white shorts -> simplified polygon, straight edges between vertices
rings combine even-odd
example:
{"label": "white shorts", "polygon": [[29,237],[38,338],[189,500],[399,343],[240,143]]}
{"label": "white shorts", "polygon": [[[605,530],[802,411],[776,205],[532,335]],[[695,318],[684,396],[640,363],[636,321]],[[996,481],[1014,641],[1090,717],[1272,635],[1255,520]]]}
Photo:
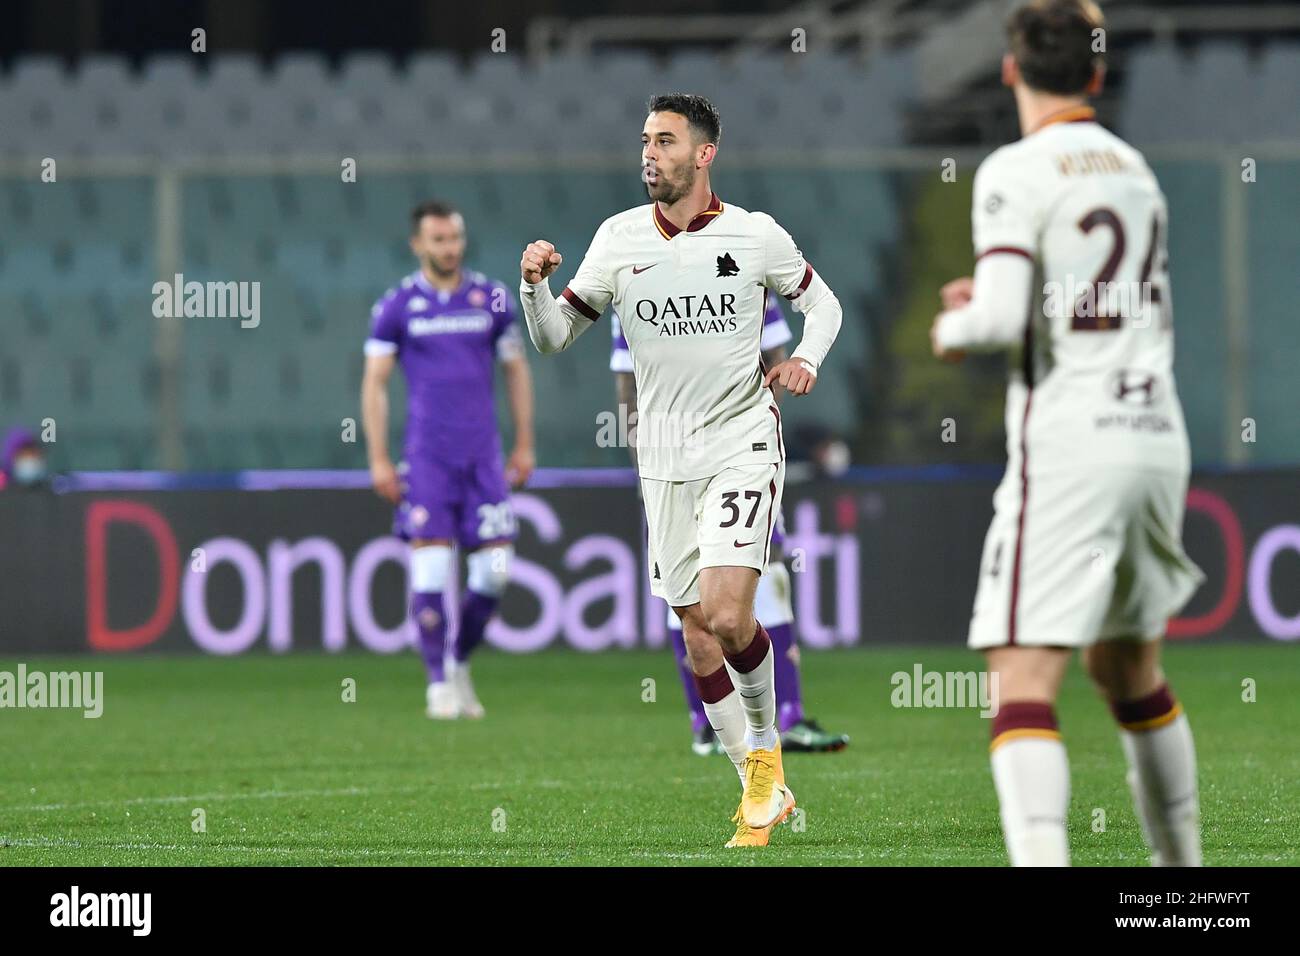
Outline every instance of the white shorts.
{"label": "white shorts", "polygon": [[730,467],[711,477],[687,481],[641,480],[648,530],[648,550],[651,592],[676,608],[699,603],[699,569],[722,566],[754,567],[761,574],[767,565],[773,524],[781,505],[785,469],[784,462]]}
{"label": "white shorts", "polygon": [[1170,618],[1182,608],[1205,577],[1182,550],[1181,535],[1188,479],[1179,473],[1110,467],[1082,468],[1074,471],[1030,476],[1026,485],[1019,474],[1008,474],[994,495],[995,515],[986,537],[968,644],[977,649],[1014,645],[1080,647],[1115,638],[1160,639]]}

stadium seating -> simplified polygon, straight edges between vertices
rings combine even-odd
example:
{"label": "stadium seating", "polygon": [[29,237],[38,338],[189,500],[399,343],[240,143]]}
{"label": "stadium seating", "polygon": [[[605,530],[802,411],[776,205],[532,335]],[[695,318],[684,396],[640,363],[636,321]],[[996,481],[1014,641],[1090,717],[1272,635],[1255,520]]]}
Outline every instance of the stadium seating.
{"label": "stadium seating", "polygon": [[[351,53],[333,70],[319,53],[286,53],[268,67],[246,54],[215,55],[202,69],[194,58],[175,54],[155,57],[134,72],[120,56],[89,56],[70,71],[48,56],[20,59],[0,82],[0,124],[7,130],[5,152],[14,156],[39,141],[48,155],[200,157],[214,155],[322,155],[343,149],[381,155],[512,155],[525,143],[564,154],[619,151],[627,147],[624,124],[637,121],[649,89],[686,88],[708,90],[723,110],[728,143],[746,149],[784,141],[818,149],[900,146],[916,69],[908,51],[892,51],[865,61],[839,52],[792,65],[787,57],[757,51],[722,59],[712,52],[685,50],[660,63],[646,54],[624,52],[558,57],[534,67],[513,56],[483,53],[464,65],[446,53],[420,53],[400,67],[383,54]],[[1211,41],[1186,54],[1169,44],[1154,44],[1127,52],[1120,116],[1121,132],[1140,143],[1269,140],[1300,135],[1300,121],[1288,100],[1300,81],[1300,45],[1277,42],[1253,54],[1239,41]],[[516,94],[522,86],[547,88],[551,94],[525,109]]]}
{"label": "stadium seating", "polygon": [[[459,203],[469,224],[469,265],[514,285],[521,242],[544,234],[566,252],[565,279],[604,216],[644,200],[635,176],[636,127],[649,89],[682,86],[713,89],[723,115],[726,162],[715,171],[723,200],[773,213],[846,303],[846,322],[821,387],[807,400],[788,405],[787,420],[849,424],[873,344],[869,329],[903,277],[888,259],[906,233],[908,192],[900,172],[869,166],[838,150],[901,146],[913,64],[904,52],[860,61],[844,53],[792,65],[763,52],[727,58],[688,50],[661,62],[632,51],[558,58],[536,67],[515,58],[486,54],[465,65],[441,53],[420,53],[401,65],[379,54],[350,54],[334,69],[316,54],[287,54],[268,66],[247,55],[157,57],[133,71],[120,57],[91,56],[70,71],[51,58],[19,59],[0,81],[1,160],[60,157],[59,188],[12,170],[0,179],[0,324],[0,393],[7,421],[75,421],[78,440],[56,464],[81,467],[158,467],[159,371],[151,288],[159,268],[157,184],[152,165],[85,176],[76,158],[299,157],[284,172],[187,169],[180,179],[180,247],[170,257],[187,279],[261,283],[261,324],[244,330],[236,318],[179,321],[181,420],[188,467],[358,466],[362,452],[339,441],[341,419],[356,415],[361,356],[370,305],[414,266],[406,246],[407,212],[417,200],[438,194]],[[1300,138],[1300,119],[1288,99],[1300,85],[1300,46],[1273,43],[1251,56],[1239,45],[1214,43],[1189,56],[1159,44],[1129,53],[1120,121],[1139,143]],[[1223,443],[1220,274],[1187,263],[1220,263],[1218,165],[1170,160],[1158,168],[1172,207],[1172,249],[1182,375],[1208,385],[1183,393],[1198,460],[1216,461]],[[1297,254],[1291,208],[1251,198],[1249,213],[1252,405],[1273,409],[1299,356],[1290,336],[1286,275]],[[533,360],[547,464],[622,464],[622,451],[594,448],[595,414],[613,405],[603,329],[580,341],[570,361]],[[1298,433],[1260,437],[1260,461],[1300,448]],[[342,184],[334,164],[345,154],[358,160],[359,181]],[[552,91],[524,110],[516,93],[527,82]],[[597,157],[580,178],[559,174],[575,156]],[[1268,166],[1271,182],[1296,182],[1295,163]]]}
{"label": "stadium seating", "polygon": [[1300,119],[1293,102],[1296,90],[1300,88],[1300,43],[1272,42],[1253,55],[1241,41],[1205,41],[1197,50],[1184,52],[1171,44],[1159,43],[1134,50],[1128,57],[1119,114],[1119,131],[1138,144],[1272,142],[1300,137]]}

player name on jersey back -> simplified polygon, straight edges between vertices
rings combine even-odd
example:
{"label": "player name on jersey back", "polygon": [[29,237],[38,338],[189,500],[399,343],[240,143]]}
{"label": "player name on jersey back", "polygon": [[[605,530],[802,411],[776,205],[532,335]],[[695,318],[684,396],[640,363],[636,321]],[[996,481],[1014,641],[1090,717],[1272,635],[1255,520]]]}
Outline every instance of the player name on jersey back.
{"label": "player name on jersey back", "polygon": [[1189,466],[1187,437],[1173,372],[1173,329],[1166,246],[1168,209],[1156,178],[1140,153],[1081,112],[1078,121],[1055,122],[991,154],[976,173],[973,215],[975,255],[1022,254],[1035,264],[1035,296],[1021,353],[1015,357],[1007,409],[1008,451],[1016,464],[1023,447],[1031,470],[1092,464],[1113,464],[1182,471]]}
{"label": "player name on jersey back", "polygon": [[792,297],[806,287],[811,270],[789,236],[767,215],[720,203],[715,195],[709,209],[682,231],[666,221],[653,203],[608,218],[598,230],[585,259],[563,295],[572,305],[592,319],[612,303],[631,353],[638,390],[637,446],[639,470],[643,478],[683,481],[711,476],[731,466],[777,462],[783,455],[779,418],[771,390],[763,385],[760,348],[768,290]]}

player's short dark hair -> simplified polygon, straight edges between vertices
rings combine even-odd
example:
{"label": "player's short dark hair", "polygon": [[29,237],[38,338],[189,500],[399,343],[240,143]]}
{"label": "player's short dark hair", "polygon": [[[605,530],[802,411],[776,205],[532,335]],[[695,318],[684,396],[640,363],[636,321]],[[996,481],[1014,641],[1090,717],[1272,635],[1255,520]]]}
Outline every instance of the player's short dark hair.
{"label": "player's short dark hair", "polygon": [[1006,23],[1009,47],[1025,83],[1034,90],[1071,96],[1084,92],[1103,60],[1103,55],[1094,51],[1094,31],[1105,27],[1101,11],[1092,0],[1033,0],[1014,11]]}
{"label": "player's short dark hair", "polygon": [[683,93],[670,93],[651,96],[648,105],[648,112],[675,112],[685,117],[690,128],[705,141],[717,145],[721,134],[721,123],[719,114],[715,106],[706,98],[700,95]]}
{"label": "player's short dark hair", "polygon": [[411,212],[411,232],[413,236],[419,233],[420,225],[425,217],[432,216],[438,218],[448,218],[460,214],[458,209],[450,203],[442,200],[433,199],[420,202]]}

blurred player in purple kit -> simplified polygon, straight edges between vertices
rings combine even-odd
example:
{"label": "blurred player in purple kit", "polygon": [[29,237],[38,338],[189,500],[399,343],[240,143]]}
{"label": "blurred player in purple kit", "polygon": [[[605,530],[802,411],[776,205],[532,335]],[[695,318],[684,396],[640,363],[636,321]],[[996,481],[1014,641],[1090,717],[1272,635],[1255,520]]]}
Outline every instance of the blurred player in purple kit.
{"label": "blurred player in purple kit", "polygon": [[[410,246],[421,267],[387,292],[373,308],[362,389],[363,420],[373,487],[381,497],[397,506],[393,530],[410,543],[411,609],[428,675],[426,703],[429,718],[483,717],[469,674],[468,657],[481,641],[507,583],[516,527],[507,485],[522,486],[534,467],[532,384],[517,323],[514,290],[462,267],[467,239],[462,215],[449,204],[430,200],[412,212]],[[408,408],[402,464],[395,467],[387,448],[388,405],[387,386],[393,369],[399,362],[408,386]],[[449,647],[446,638],[447,590],[455,544],[467,553],[467,587],[459,608],[459,627]],[[515,428],[515,447],[504,463],[494,410],[494,363],[501,364]]]}
{"label": "blurred player in purple kit", "polygon": [[[773,644],[778,726],[782,748],[788,752],[834,752],[848,745],[848,735],[825,732],[816,720],[804,716],[798,650],[794,624],[789,573],[784,564],[784,525],[778,511],[772,534],[769,565],[759,581],[755,597],[755,616],[764,623]],[[666,608],[667,624],[691,718],[693,737],[692,750],[701,756],[724,753],[705,712],[695,678],[687,658],[681,622],[671,608]],[[629,420],[637,408],[637,395],[632,356],[616,312],[611,315],[612,345],[610,368],[614,372],[618,401],[626,407]],[[775,367],[788,357],[786,345],[794,337],[775,297],[769,297],[764,313],[760,345],[762,360],[767,368]],[[635,465],[636,447],[629,443],[629,452]]]}

